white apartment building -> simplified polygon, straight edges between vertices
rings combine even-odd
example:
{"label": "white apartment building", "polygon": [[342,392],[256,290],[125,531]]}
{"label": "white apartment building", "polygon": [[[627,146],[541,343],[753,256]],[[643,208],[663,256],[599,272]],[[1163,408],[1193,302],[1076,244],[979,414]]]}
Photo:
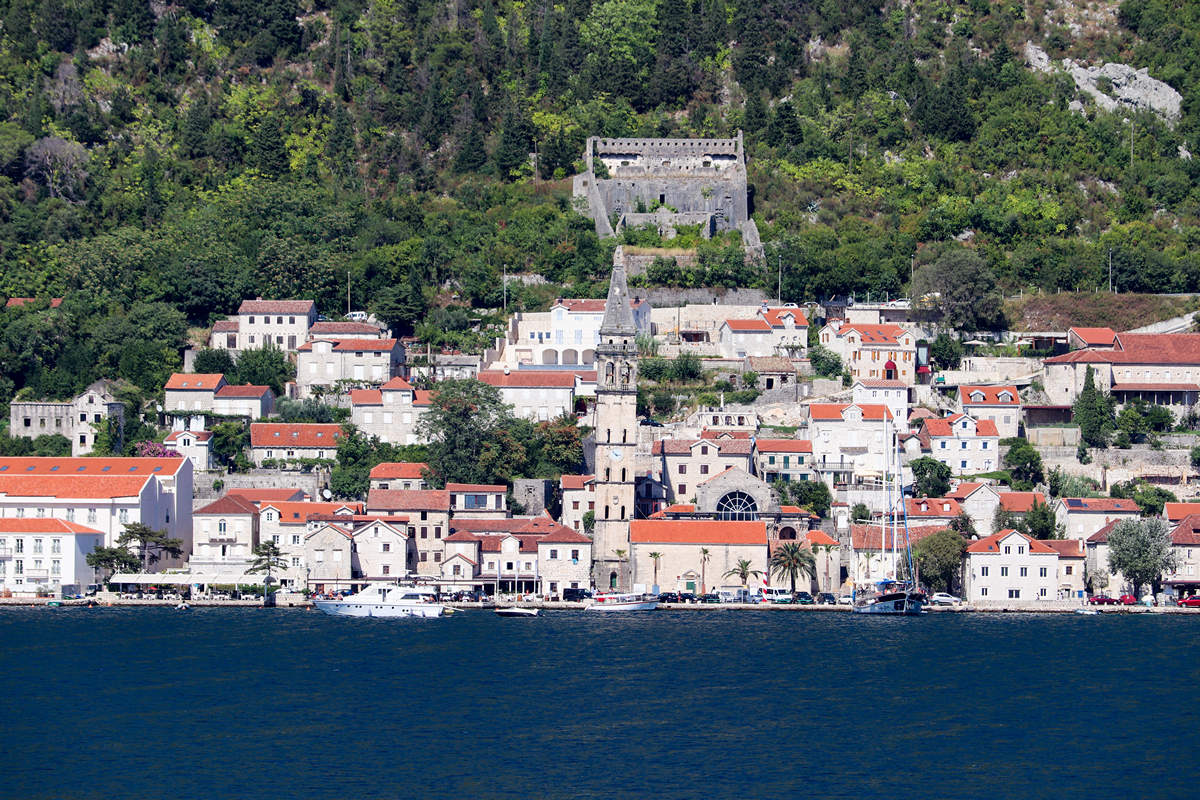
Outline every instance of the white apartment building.
{"label": "white apartment building", "polygon": [[990,420],[976,420],[965,414],[954,414],[943,418],[929,418],[922,420],[917,437],[923,454],[933,458],[948,466],[954,475],[969,475],[990,472],[1000,467],[999,452],[999,436],[995,423]]}
{"label": "white apartment building", "polygon": [[559,522],[569,529],[579,532],[584,531],[583,518],[590,511],[595,515],[595,475],[561,475],[560,481],[562,508]]}
{"label": "white apartment building", "polygon": [[275,396],[270,387],[255,385],[229,385],[223,374],[174,373],[164,386],[164,409],[169,412],[190,411],[228,416],[242,416],[253,420],[268,417],[274,412]]}
{"label": "white apartment building", "polygon": [[317,322],[316,304],[310,300],[266,300],[258,299],[242,301],[236,319],[219,321],[214,325],[209,342],[210,348],[236,350],[260,349],[268,344],[288,352],[293,352],[307,340],[311,326]]}
{"label": "white apartment building", "polygon": [[71,441],[73,456],[89,455],[94,446],[96,433],[111,420],[117,442],[121,442],[124,426],[124,405],[113,396],[113,383],[99,379],[71,401],[13,400],[10,405],[9,436],[33,439],[43,435],[63,435]]}
{"label": "white apartment building", "polygon": [[813,448],[811,440],[791,439],[774,439],[758,438],[753,440],[754,458],[756,474],[768,483],[811,480],[817,477],[812,467],[813,455]]}
{"label": "white apartment building", "polygon": [[1021,403],[1018,391],[1014,384],[1002,386],[959,386],[959,402],[963,412],[974,419],[981,421],[988,420],[994,423],[1001,439],[1015,437],[1019,434]]}
{"label": "white apartment building", "polygon": [[537,421],[548,421],[577,411],[578,399],[585,397],[596,397],[596,371],[546,370],[511,370],[507,368],[501,371],[481,371],[476,378],[482,382],[497,388],[504,403],[513,406],[516,416]]}
{"label": "white apartment building", "polygon": [[[184,558],[192,551],[192,464],[186,457],[160,458],[102,458],[86,457],[40,458],[34,457],[0,458],[0,517],[23,518],[56,518],[104,533],[105,546],[114,546],[126,523],[141,522],[181,540]],[[158,569],[181,566],[184,560],[165,558],[157,564]]]}
{"label": "white apartment building", "polygon": [[255,504],[235,494],[229,494],[193,512],[194,537],[192,554],[188,562],[190,571],[201,574],[236,577],[243,575],[253,562],[253,550],[260,542],[259,509]]}
{"label": "white apartment building", "polygon": [[467,518],[506,518],[508,514],[506,499],[508,487],[504,485],[493,485],[448,483],[445,488],[450,497],[450,512],[456,520]]}
{"label": "white apartment building", "polygon": [[1063,525],[1065,538],[1086,540],[1109,523],[1129,519],[1138,519],[1141,515],[1140,507],[1131,499],[1106,498],[1058,498],[1052,505],[1057,524]]}
{"label": "white apartment building", "polygon": [[522,591],[547,596],[560,596],[564,588],[586,588],[590,585],[591,539],[558,523],[545,516],[484,520],[479,519],[455,520],[452,525],[453,532],[445,541],[445,556],[441,564],[442,576],[453,588],[493,590],[498,584],[501,592]]}
{"label": "white apartment building", "polygon": [[855,381],[852,387],[852,402],[856,404],[880,404],[886,406],[901,433],[908,429],[907,422],[909,405],[908,386],[897,380],[875,379],[868,378]]}
{"label": "white apartment building", "polygon": [[270,541],[280,548],[282,557],[288,566],[280,574],[282,585],[303,588],[307,575],[306,570],[308,565],[305,547],[305,537],[310,531],[310,519],[350,519],[363,512],[363,504],[354,502],[319,502],[271,500],[256,503],[260,509],[259,524],[261,541]]}
{"label": "white apartment building", "polygon": [[18,595],[35,594],[39,592],[76,593],[101,577],[86,562],[87,555],[104,543],[105,536],[101,531],[57,518],[22,518],[0,517],[0,589]]}
{"label": "white apartment building", "polygon": [[193,471],[203,471],[212,469],[213,463],[211,447],[213,432],[204,430],[176,430],[167,435],[164,440],[164,445],[178,452],[192,463]]}
{"label": "white apartment building", "polygon": [[335,459],[339,440],[343,434],[341,425],[332,423],[252,423],[250,427],[252,461],[258,467],[268,460],[283,461],[304,458],[323,459],[330,460]]}
{"label": "white apartment building", "polygon": [[789,358],[803,358],[807,352],[809,323],[801,309],[791,307],[773,308],[763,306],[752,319],[726,319],[718,329],[718,337],[721,353],[725,358],[736,358],[778,356]]}
{"label": "white apartment building", "polygon": [[809,436],[813,450],[813,468],[821,479],[832,488],[837,484],[854,482],[855,477],[881,478],[886,465],[894,460],[896,430],[895,423],[887,406],[882,404],[843,404],[815,403],[808,406],[810,415]]}
{"label": "white apartment building", "polygon": [[422,416],[432,403],[432,391],[414,389],[408,381],[401,377],[395,377],[377,389],[359,389],[350,391],[351,411],[351,422],[366,435],[378,437],[381,441],[393,444],[408,445],[421,443],[422,437],[419,432],[419,424]]}
{"label": "white apartment building", "polygon": [[965,599],[972,603],[1008,605],[1026,605],[1058,599],[1058,552],[1045,543],[1010,529],[992,535],[973,542],[967,546],[964,574]]}
{"label": "white apartment building", "polygon": [[[595,360],[595,347],[599,340],[599,331],[606,301],[602,299],[558,299],[548,312],[523,313],[517,317],[514,331],[506,345],[503,362],[510,365],[578,365],[584,368],[593,367]],[[651,331],[651,307],[645,299],[633,298],[630,302],[636,329],[640,334],[649,335]]]}
{"label": "white apartment building", "polygon": [[906,385],[914,385],[916,372],[916,335],[908,328],[892,324],[867,325],[863,324],[847,324],[840,320],[834,320],[821,329],[819,336],[821,344],[838,355],[854,379],[874,379],[897,380]]}
{"label": "white apartment building", "polygon": [[404,350],[396,339],[314,339],[301,345],[297,354],[297,387],[300,398],[307,398],[323,391],[328,392],[340,385],[357,384],[382,384],[399,375],[404,366]]}

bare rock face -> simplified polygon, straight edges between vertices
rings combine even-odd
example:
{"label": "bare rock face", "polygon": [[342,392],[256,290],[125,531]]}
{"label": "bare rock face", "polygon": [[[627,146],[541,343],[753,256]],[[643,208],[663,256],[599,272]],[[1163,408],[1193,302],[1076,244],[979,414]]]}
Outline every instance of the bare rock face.
{"label": "bare rock face", "polygon": [[1033,71],[1043,73],[1048,73],[1052,72],[1051,60],[1048,54],[1041,48],[1029,41],[1024,44],[1024,56],[1027,64]]}
{"label": "bare rock face", "polygon": [[[1153,111],[1172,125],[1180,119],[1182,96],[1167,84],[1150,77],[1146,68],[1139,70],[1127,65],[1118,63],[1107,63],[1098,67],[1086,67],[1069,59],[1063,59],[1063,68],[1071,76],[1079,90],[1091,96],[1100,107],[1112,112],[1122,105],[1138,110]],[[1108,93],[1100,86],[1107,81]]]}

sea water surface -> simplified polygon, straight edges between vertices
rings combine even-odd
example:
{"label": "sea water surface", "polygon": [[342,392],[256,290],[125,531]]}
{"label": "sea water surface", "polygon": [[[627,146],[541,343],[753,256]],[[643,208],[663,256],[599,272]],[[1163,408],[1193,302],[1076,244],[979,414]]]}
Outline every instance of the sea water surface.
{"label": "sea water surface", "polygon": [[668,611],[631,615],[546,612],[534,619],[503,619],[481,610],[434,620],[347,619],[281,609],[0,608],[0,796],[7,798],[451,798],[1132,797],[1192,796],[1200,773],[1200,617],[1176,615],[1046,615],[934,614],[918,619],[869,618],[839,613]]}

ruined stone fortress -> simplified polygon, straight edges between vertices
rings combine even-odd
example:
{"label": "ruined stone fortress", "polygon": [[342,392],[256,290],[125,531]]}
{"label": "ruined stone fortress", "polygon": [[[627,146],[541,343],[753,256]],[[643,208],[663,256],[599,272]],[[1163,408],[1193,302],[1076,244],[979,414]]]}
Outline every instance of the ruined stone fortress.
{"label": "ruined stone fortress", "polygon": [[706,238],[725,230],[739,229],[747,250],[762,249],[758,231],[748,211],[747,177],[742,132],[732,139],[588,138],[584,155],[585,171],[573,178],[573,195],[587,206],[580,209],[593,219],[599,237],[614,236],[626,226],[656,225],[665,239],[674,235],[675,225],[699,225]]}

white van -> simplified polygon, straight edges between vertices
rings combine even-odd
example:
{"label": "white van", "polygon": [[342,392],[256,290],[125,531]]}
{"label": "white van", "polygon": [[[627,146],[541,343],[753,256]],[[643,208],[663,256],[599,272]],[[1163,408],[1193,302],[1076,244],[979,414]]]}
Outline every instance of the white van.
{"label": "white van", "polygon": [[782,587],[764,586],[760,591],[762,602],[773,603],[788,602],[792,602],[792,592],[787,587]]}
{"label": "white van", "polygon": [[744,587],[722,587],[717,589],[717,594],[721,603],[747,603],[751,602],[751,598],[750,591]]}

